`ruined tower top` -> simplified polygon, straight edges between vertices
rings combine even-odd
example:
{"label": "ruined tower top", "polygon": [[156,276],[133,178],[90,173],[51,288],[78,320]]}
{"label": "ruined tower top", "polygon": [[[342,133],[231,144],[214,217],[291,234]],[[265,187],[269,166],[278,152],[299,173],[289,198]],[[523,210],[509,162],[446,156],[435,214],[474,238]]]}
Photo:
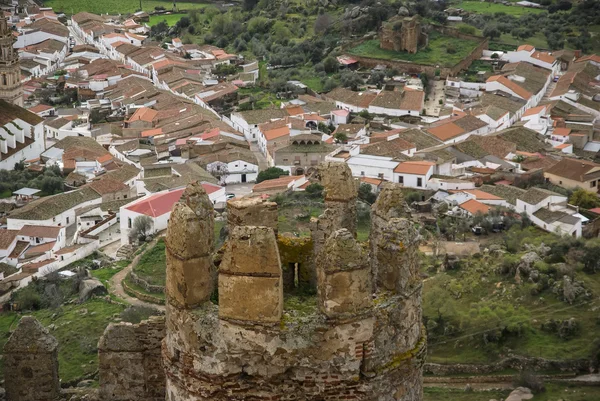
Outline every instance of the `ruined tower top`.
{"label": "ruined tower top", "polygon": [[4,364],[6,395],[9,401],[44,401],[56,399],[60,394],[60,384],[58,374],[58,342],[34,317],[26,316],[20,320],[19,324],[4,347]]}
{"label": "ruined tower top", "polygon": [[410,210],[407,206],[404,197],[401,186],[386,181],[382,186],[376,201],[372,207],[372,213],[384,219],[388,220],[392,218],[410,217]]}
{"label": "ruined tower top", "polygon": [[38,320],[31,316],[26,316],[21,319],[17,328],[12,334],[4,348],[4,353],[51,353],[56,351],[58,347],[58,343],[54,336],[49,334],[49,331],[40,324]]}
{"label": "ruined tower top", "polygon": [[166,376],[166,397],[168,401],[290,400],[331,401],[340,399],[396,401],[419,401],[422,396],[422,366],[425,353],[425,331],[422,327],[417,252],[418,235],[412,222],[404,217],[403,199],[397,186],[386,187],[374,209],[379,215],[373,214],[369,246],[356,240],[358,182],[345,163],[325,162],[318,167],[318,175],[325,190],[325,211],[311,222],[311,241],[297,243],[277,234],[277,204],[258,200],[236,200],[228,202],[228,236],[217,272],[213,262],[213,215],[206,195],[199,187],[189,186],[172,213],[167,235],[166,332],[162,353]]}
{"label": "ruined tower top", "polygon": [[352,172],[346,163],[328,162],[324,162],[319,167],[320,182],[325,187],[325,201],[347,201],[356,199],[358,192],[358,187],[357,182],[352,176]]}

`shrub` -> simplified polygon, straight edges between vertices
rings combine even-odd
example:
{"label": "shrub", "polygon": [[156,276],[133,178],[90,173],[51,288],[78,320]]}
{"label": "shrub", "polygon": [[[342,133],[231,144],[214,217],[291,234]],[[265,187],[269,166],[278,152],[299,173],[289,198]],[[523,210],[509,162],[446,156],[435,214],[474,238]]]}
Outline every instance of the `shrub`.
{"label": "shrub", "polygon": [[527,371],[522,371],[514,377],[513,381],[514,387],[524,387],[528,388],[535,394],[540,393],[545,391],[544,383],[542,379],[531,372]]}
{"label": "shrub", "polygon": [[257,177],[256,182],[257,183],[267,180],[279,178],[281,176],[285,176],[289,175],[289,171],[287,171],[277,167],[270,167],[260,172]]}

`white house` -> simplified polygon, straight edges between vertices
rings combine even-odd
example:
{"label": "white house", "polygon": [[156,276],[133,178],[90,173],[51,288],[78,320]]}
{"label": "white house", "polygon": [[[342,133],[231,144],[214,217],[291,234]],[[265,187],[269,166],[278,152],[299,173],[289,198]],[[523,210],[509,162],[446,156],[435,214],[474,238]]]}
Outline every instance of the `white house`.
{"label": "white house", "polygon": [[22,108],[0,99],[0,169],[13,169],[15,164],[23,160],[29,160],[37,158],[45,150],[43,119],[37,115]]}
{"label": "white house", "polygon": [[423,91],[420,91],[407,88],[401,91],[389,91],[383,90],[372,100],[368,106],[369,113],[378,114],[382,114],[390,116],[401,116],[408,115],[419,116],[424,106],[424,100],[425,96]]}
{"label": "white house", "polygon": [[76,212],[81,208],[101,203],[103,198],[99,193],[88,187],[83,187],[76,190],[38,199],[29,203],[23,207],[15,210],[10,213],[7,219],[7,229],[20,229],[26,225],[66,227],[72,224],[76,223]]}
{"label": "white house", "polygon": [[521,121],[525,122],[524,126],[541,134],[545,135],[550,127],[552,126],[552,119],[550,118],[549,107],[547,104],[528,109],[522,116]]}
{"label": "white house", "polygon": [[371,155],[359,154],[358,155],[349,157],[346,161],[352,172],[352,175],[356,177],[366,177],[377,178],[389,181],[393,181],[394,177],[394,170],[399,163],[391,157],[375,156]]}
{"label": "white house", "polygon": [[[129,244],[129,234],[134,224],[136,218],[142,216],[149,216],[152,220],[152,226],[151,233],[156,233],[166,229],[172,208],[179,200],[184,192],[185,188],[169,190],[159,192],[145,196],[120,208],[120,221],[121,243],[123,245]],[[225,188],[209,183],[203,183],[201,184],[214,204],[226,201]]]}
{"label": "white house", "polygon": [[337,126],[341,124],[347,124],[350,113],[349,111],[341,109],[337,110],[332,110],[331,114],[332,116],[332,121],[335,126]]}
{"label": "white house", "polygon": [[510,63],[523,62],[527,62],[534,65],[550,70],[555,74],[560,70],[560,62],[550,53],[537,51],[534,46],[525,44],[518,47],[516,51],[508,51],[502,55],[502,60]]}
{"label": "white house", "polygon": [[526,213],[533,223],[539,227],[548,231],[580,237],[582,234],[582,221],[579,217],[575,216],[575,211],[567,208],[567,197],[554,192],[539,188],[534,187],[519,196],[516,201],[516,211],[522,213]]}
{"label": "white house", "polygon": [[406,187],[419,188],[423,189],[427,187],[427,184],[434,171],[435,163],[424,161],[407,161],[398,164],[394,169],[393,178],[393,182],[399,183]]}
{"label": "white house", "polygon": [[230,161],[217,161],[207,164],[207,171],[218,177],[222,177],[220,182],[223,184],[230,184],[251,182],[255,182],[258,174],[258,165],[247,160],[240,159],[234,156],[233,154]]}

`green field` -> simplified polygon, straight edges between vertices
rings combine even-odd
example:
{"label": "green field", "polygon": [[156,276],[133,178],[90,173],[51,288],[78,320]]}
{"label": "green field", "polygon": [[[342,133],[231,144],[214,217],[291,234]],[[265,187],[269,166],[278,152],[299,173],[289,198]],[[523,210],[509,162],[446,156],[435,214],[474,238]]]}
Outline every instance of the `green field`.
{"label": "green field", "polygon": [[[112,14],[119,13],[123,14],[132,13],[140,9],[140,0],[46,0],[43,4],[47,7],[52,7],[55,12],[63,12],[69,15],[84,11],[99,14]],[[142,9],[145,11],[153,11],[157,6],[161,6],[168,10],[172,10],[173,5],[173,1],[151,0],[141,0]],[[208,3],[200,1],[177,1],[177,6],[179,10],[197,9],[205,7]]]}
{"label": "green field", "polygon": [[165,285],[166,277],[166,259],[164,238],[160,238],[154,247],[144,253],[141,257],[138,264],[133,269],[136,274],[150,284],[155,285]]}
{"label": "green field", "polygon": [[388,60],[399,60],[412,62],[421,64],[438,65],[446,67],[450,67],[455,65],[466,57],[479,43],[474,40],[466,40],[442,35],[433,31],[429,36],[429,43],[427,47],[414,54],[405,52],[397,52],[380,48],[379,39],[369,40],[349,50],[349,53],[359,56]]}
{"label": "green field", "polygon": [[[122,305],[110,303],[100,299],[93,299],[81,304],[74,304],[66,305],[56,309],[44,309],[26,314],[36,317],[46,328],[52,324],[57,328],[49,331],[59,341],[59,374],[62,381],[67,382],[75,380],[98,369],[97,345],[100,337],[109,323],[113,321],[113,315],[119,314],[125,309]],[[0,349],[2,349],[9,336],[9,330],[15,328],[21,316],[14,313],[1,313],[0,318]]]}
{"label": "green field", "polygon": [[186,15],[187,14],[170,14],[166,15],[155,15],[151,16],[148,25],[151,26],[155,25],[163,21],[164,21],[168,24],[167,25],[171,27],[175,25],[182,17]]}
{"label": "green field", "polygon": [[529,8],[517,6],[506,6],[502,4],[474,1],[463,1],[456,5],[456,7],[469,11],[484,14],[488,14],[503,13],[517,17],[529,13],[541,13],[546,11],[542,9]]}
{"label": "green field", "polygon": [[[600,387],[582,386],[578,386],[566,384],[547,383],[545,392],[533,396],[532,401],[554,401],[558,400],[579,401],[590,401],[600,399]],[[499,391],[497,390],[466,392],[462,389],[452,388],[425,387],[423,401],[487,401],[491,399],[505,399],[511,391],[508,390]]]}

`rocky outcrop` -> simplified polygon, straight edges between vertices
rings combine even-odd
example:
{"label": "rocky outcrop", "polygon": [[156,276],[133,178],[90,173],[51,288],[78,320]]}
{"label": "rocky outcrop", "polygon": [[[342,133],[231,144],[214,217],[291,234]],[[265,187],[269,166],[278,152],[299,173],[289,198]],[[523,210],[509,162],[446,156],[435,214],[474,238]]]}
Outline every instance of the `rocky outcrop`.
{"label": "rocky outcrop", "polygon": [[58,342],[34,317],[24,316],[4,347],[4,376],[7,401],[47,401],[57,399],[60,395],[60,387],[58,373]]}
{"label": "rocky outcrop", "polygon": [[84,302],[93,296],[99,296],[109,294],[106,288],[102,282],[95,278],[89,277],[82,280],[79,285],[79,302]]}

